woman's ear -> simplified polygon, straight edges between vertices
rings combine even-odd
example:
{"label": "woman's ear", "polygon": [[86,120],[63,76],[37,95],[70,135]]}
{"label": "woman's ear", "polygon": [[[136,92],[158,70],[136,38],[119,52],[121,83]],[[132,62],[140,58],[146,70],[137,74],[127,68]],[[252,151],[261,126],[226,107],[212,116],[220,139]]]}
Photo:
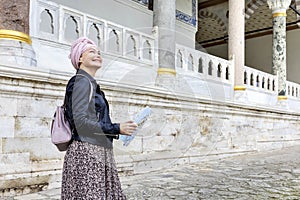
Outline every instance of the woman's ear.
{"label": "woman's ear", "polygon": [[80,56],[78,65],[80,66],[82,63],[82,56],[81,58]]}

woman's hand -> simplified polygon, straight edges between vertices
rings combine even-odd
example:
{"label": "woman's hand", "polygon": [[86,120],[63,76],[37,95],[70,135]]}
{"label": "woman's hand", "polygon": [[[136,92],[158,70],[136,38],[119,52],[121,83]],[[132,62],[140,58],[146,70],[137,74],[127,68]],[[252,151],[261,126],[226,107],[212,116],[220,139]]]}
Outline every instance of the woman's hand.
{"label": "woman's hand", "polygon": [[137,126],[137,124],[136,124],[132,121],[126,121],[128,122],[120,123],[120,133],[124,135],[130,135],[136,130]]}

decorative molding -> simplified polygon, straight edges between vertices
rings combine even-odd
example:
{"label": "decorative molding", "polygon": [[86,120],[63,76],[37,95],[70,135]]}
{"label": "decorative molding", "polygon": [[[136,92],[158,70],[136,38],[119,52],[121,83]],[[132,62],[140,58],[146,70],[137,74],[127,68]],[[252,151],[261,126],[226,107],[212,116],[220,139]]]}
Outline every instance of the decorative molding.
{"label": "decorative molding", "polygon": [[244,86],[234,86],[234,91],[245,91],[246,89],[246,87]]}
{"label": "decorative molding", "polygon": [[[273,14],[277,13],[286,12],[286,11],[291,3],[291,0],[252,0],[246,5],[245,14],[245,18],[248,19],[251,17],[251,16],[255,11],[257,9],[261,6],[267,3],[270,8],[271,9],[273,10]],[[297,5],[297,1],[299,1],[299,6],[300,4],[300,0],[296,0],[296,7]],[[277,15],[280,16],[285,16],[283,15]],[[295,7],[298,9],[300,8]],[[273,16],[274,18],[274,15]]]}
{"label": "decorative molding", "polygon": [[148,4],[149,0],[145,0],[141,1],[137,0],[126,1],[122,0],[113,0],[115,1],[126,6],[133,8],[148,15],[152,15],[152,11],[148,9]]}
{"label": "decorative molding", "polygon": [[[178,10],[176,10],[176,19],[183,22],[193,26],[196,27],[197,23],[196,18],[196,0],[192,0],[192,16],[189,15]],[[149,2],[148,0],[131,0],[133,1],[140,4],[144,6],[148,6]]]}
{"label": "decorative molding", "polygon": [[149,2],[149,0],[133,0],[133,1],[145,6],[148,6]]}
{"label": "decorative molding", "polygon": [[31,45],[32,43],[32,41],[29,35],[26,34],[18,31],[10,30],[0,29],[0,39],[8,39],[15,40],[27,43]]}
{"label": "decorative molding", "polygon": [[273,18],[278,17],[286,17],[287,16],[286,12],[276,12],[275,14],[274,12],[272,16]]}
{"label": "decorative molding", "polygon": [[278,100],[280,101],[283,100],[287,100],[289,98],[286,96],[278,96]]}
{"label": "decorative molding", "polygon": [[178,10],[176,10],[176,19],[183,22],[195,27],[197,26],[196,13],[196,0],[192,0],[192,16],[189,15],[182,12]]}
{"label": "decorative molding", "polygon": [[[270,27],[270,29],[256,33],[253,34],[249,33],[246,32],[245,39],[248,40],[248,39],[260,37],[273,34],[273,31]],[[220,40],[215,40],[214,42],[202,44],[200,45],[205,48],[209,47],[214,46],[225,44],[227,43],[227,41],[223,39],[226,37],[222,38],[218,39]],[[291,31],[299,28],[299,26],[294,24],[287,24],[287,28],[286,29],[287,31]]]}
{"label": "decorative molding", "polygon": [[291,0],[267,0],[267,3],[269,7],[272,11],[272,13],[286,12],[286,11],[289,7],[290,3],[291,5]]}
{"label": "decorative molding", "polygon": [[217,23],[222,27],[224,35],[228,34],[227,33],[227,28],[224,21],[216,14],[207,10],[203,10],[199,12],[198,16],[201,17],[206,18],[210,18],[216,20]]}
{"label": "decorative molding", "polygon": [[169,74],[176,75],[176,73],[175,69],[165,68],[158,68],[158,71],[157,72],[159,75],[164,74]]}

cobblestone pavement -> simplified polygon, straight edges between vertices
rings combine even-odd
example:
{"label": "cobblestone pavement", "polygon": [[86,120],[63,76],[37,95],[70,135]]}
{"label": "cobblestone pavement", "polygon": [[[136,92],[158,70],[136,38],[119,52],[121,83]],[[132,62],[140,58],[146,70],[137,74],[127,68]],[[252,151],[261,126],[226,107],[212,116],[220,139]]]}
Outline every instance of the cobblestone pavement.
{"label": "cobblestone pavement", "polygon": [[[205,199],[213,200],[224,199],[239,199],[237,200],[250,199],[258,200],[267,199],[300,199],[300,146],[296,146],[275,151],[264,153],[257,153],[232,157],[218,160],[200,163],[196,165],[187,165],[175,166],[170,169],[132,176],[121,176],[121,180],[123,188],[129,199],[134,199],[138,200],[145,199],[161,200],[174,199],[192,200]],[[14,199],[22,200],[43,199],[59,199],[60,189],[58,188],[37,193],[14,197]]]}

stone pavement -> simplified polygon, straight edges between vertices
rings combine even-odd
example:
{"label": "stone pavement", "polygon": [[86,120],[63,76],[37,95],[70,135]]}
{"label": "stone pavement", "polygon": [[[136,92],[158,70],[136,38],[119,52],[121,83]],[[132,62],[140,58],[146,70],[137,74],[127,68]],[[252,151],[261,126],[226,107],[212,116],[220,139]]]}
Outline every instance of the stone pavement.
{"label": "stone pavement", "polygon": [[[129,199],[134,199],[139,200],[143,199],[162,200],[177,199],[190,200],[207,199],[211,200],[228,199],[236,199],[240,200],[247,199],[255,200],[270,199],[300,199],[300,146],[295,146],[280,150],[262,153],[254,153],[200,163],[196,165],[183,165],[159,171],[154,171],[150,173],[131,176],[121,176],[121,180],[123,188]],[[59,188],[26,195],[18,196],[11,199],[25,200],[42,199],[59,199],[60,191]]]}

